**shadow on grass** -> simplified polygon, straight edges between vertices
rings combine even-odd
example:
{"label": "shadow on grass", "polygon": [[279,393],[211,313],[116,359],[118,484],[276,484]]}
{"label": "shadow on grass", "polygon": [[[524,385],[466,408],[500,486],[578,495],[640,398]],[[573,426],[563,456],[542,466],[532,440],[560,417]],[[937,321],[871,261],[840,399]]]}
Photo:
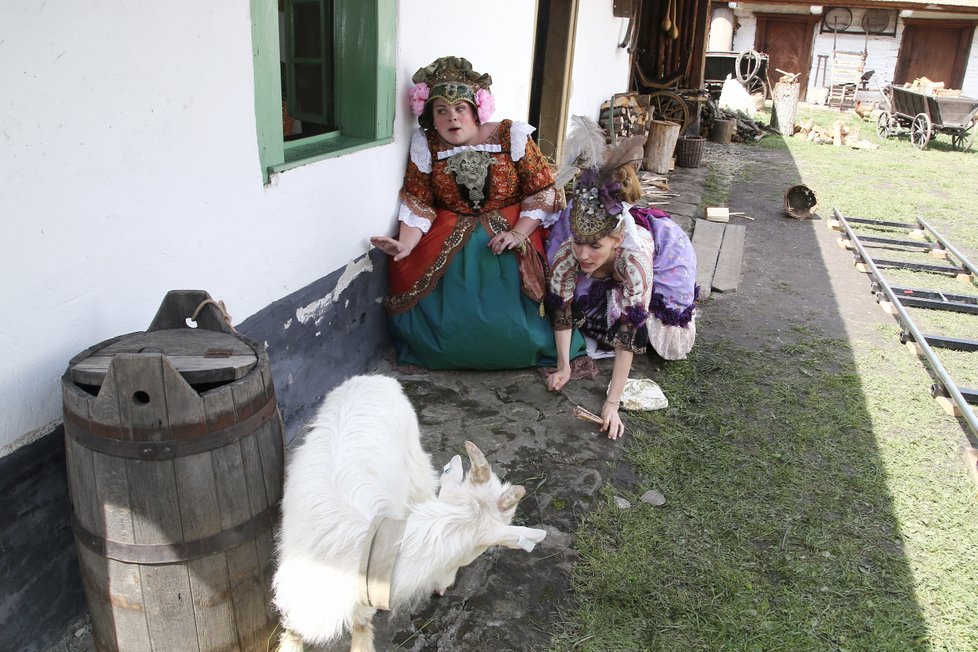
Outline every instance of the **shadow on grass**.
{"label": "shadow on grass", "polygon": [[[750,215],[740,288],[734,293],[715,295],[700,308],[697,346],[688,361],[670,364],[654,376],[670,399],[669,409],[628,416],[632,434],[625,456],[638,478],[630,487],[606,487],[605,506],[590,513],[579,527],[576,546],[583,556],[575,571],[576,608],[552,643],[555,650],[851,650],[978,649],[972,602],[978,583],[973,572],[956,573],[949,567],[958,553],[967,557],[976,541],[974,491],[957,461],[955,440],[963,441],[960,424],[940,413],[926,394],[927,376],[921,364],[899,348],[894,323],[875,308],[865,275],[856,273],[822,220],[798,221],[784,217],[781,201],[784,191],[804,178],[783,141],[773,137],[763,146],[710,147],[705,163],[730,173],[729,207]],[[667,496],[666,506],[652,509],[637,498],[653,487]],[[619,510],[611,499],[616,494],[632,500],[633,508]]]}

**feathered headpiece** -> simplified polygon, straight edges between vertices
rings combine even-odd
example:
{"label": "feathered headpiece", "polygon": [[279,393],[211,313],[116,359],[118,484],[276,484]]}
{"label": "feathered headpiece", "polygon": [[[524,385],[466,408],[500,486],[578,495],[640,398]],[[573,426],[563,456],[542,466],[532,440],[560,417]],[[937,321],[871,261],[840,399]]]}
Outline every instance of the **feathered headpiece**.
{"label": "feathered headpiece", "polygon": [[429,114],[425,112],[426,105],[439,98],[451,104],[464,100],[476,107],[479,121],[484,123],[490,118],[494,108],[494,99],[489,90],[492,82],[490,75],[474,71],[470,62],[464,58],[450,56],[440,58],[425,67],[421,68],[413,75],[412,80],[416,85],[410,89],[410,100],[412,111],[419,119],[419,123],[427,129],[432,126]]}
{"label": "feathered headpiece", "polygon": [[570,228],[575,241],[583,243],[594,243],[613,232],[620,222],[623,209],[621,194],[622,186],[616,179],[616,172],[620,167],[631,164],[640,158],[644,143],[644,137],[636,136],[621,140],[610,146],[604,145],[604,134],[594,121],[581,116],[573,116],[572,121],[574,125],[564,144],[563,164],[557,173],[557,187],[562,187],[572,180],[574,184],[569,196],[573,203],[570,215]]}

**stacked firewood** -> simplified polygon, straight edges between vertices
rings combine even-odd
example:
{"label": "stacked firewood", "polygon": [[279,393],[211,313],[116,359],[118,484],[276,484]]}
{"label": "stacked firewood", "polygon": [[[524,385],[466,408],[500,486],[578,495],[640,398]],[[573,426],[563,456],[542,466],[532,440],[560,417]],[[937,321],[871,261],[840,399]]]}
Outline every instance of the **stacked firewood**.
{"label": "stacked firewood", "polygon": [[611,141],[610,127],[613,127],[615,139],[637,135],[647,137],[651,119],[651,111],[647,95],[643,96],[635,93],[614,96],[614,107],[609,100],[601,104],[599,118],[599,125],[605,133],[607,143]]}
{"label": "stacked firewood", "polygon": [[860,139],[859,126],[849,127],[839,119],[827,127],[821,127],[813,119],[808,118],[795,125],[794,138],[803,139],[816,144],[830,144],[836,146],[845,146],[857,149],[877,149],[880,145]]}
{"label": "stacked firewood", "polygon": [[731,142],[752,142],[758,140],[766,134],[760,125],[741,111],[734,112],[719,107],[710,96],[702,105],[700,117],[700,129],[703,136],[709,138],[716,120],[736,120],[736,131],[731,137]]}
{"label": "stacked firewood", "polygon": [[911,82],[904,83],[904,88],[916,92],[936,96],[959,97],[962,91],[958,89],[949,89],[945,88],[945,82],[941,81],[933,81],[925,77],[920,77]]}

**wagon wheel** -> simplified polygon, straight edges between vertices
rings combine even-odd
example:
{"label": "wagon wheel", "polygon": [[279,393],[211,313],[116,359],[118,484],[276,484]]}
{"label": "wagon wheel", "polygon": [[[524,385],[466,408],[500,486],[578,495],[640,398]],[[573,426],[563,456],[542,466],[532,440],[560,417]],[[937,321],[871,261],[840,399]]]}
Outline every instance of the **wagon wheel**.
{"label": "wagon wheel", "polygon": [[893,120],[890,114],[886,112],[882,112],[878,117],[877,127],[876,131],[878,136],[882,139],[887,139],[894,131]]}
{"label": "wagon wheel", "polygon": [[960,151],[968,151],[974,143],[976,135],[976,125],[973,118],[966,127],[955,131],[952,135],[952,144],[954,148]]}
{"label": "wagon wheel", "polygon": [[768,89],[767,85],[762,78],[758,76],[755,76],[741,83],[751,96],[758,94],[763,96],[766,100],[768,96]]}
{"label": "wagon wheel", "polygon": [[669,91],[657,91],[649,95],[650,106],[654,109],[653,116],[658,119],[674,122],[681,125],[680,133],[684,132],[689,123],[688,109],[685,100],[677,94]]}
{"label": "wagon wheel", "polygon": [[762,63],[762,59],[760,54],[754,50],[747,50],[740,53],[736,59],[735,68],[735,72],[737,80],[745,84],[750,80],[758,76]]}
{"label": "wagon wheel", "polygon": [[929,116],[925,113],[920,113],[915,116],[911,125],[910,134],[912,144],[919,149],[923,150],[927,145],[932,135],[932,124]]}

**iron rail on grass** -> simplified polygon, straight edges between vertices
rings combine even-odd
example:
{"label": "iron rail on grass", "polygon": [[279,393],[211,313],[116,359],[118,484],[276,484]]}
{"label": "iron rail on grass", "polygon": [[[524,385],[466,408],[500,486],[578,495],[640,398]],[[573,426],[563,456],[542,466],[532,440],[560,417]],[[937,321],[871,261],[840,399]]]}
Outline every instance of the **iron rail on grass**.
{"label": "iron rail on grass", "polygon": [[[845,217],[837,208],[833,208],[833,222],[829,225],[844,232],[847,246],[855,250],[855,261],[874,277],[872,290],[881,304],[885,301],[889,303],[902,328],[901,341],[905,343],[914,342],[939,381],[930,388],[933,397],[943,396],[953,401],[974,434],[978,437],[978,420],[969,403],[978,403],[978,390],[958,387],[931,347],[971,351],[978,349],[978,341],[924,334],[919,329],[906,308],[911,306],[971,313],[978,304],[978,295],[950,294],[936,290],[897,288],[891,287],[879,269],[884,266],[946,273],[973,278],[978,277],[978,269],[922,218],[917,218],[916,223],[889,222]],[[890,260],[874,260],[853,228],[856,223],[866,225],[905,228],[914,235],[930,236],[937,243],[928,249],[935,252],[943,251],[958,261],[957,265],[938,266]],[[878,245],[887,238],[862,238]],[[903,242],[895,240],[891,244]]]}

